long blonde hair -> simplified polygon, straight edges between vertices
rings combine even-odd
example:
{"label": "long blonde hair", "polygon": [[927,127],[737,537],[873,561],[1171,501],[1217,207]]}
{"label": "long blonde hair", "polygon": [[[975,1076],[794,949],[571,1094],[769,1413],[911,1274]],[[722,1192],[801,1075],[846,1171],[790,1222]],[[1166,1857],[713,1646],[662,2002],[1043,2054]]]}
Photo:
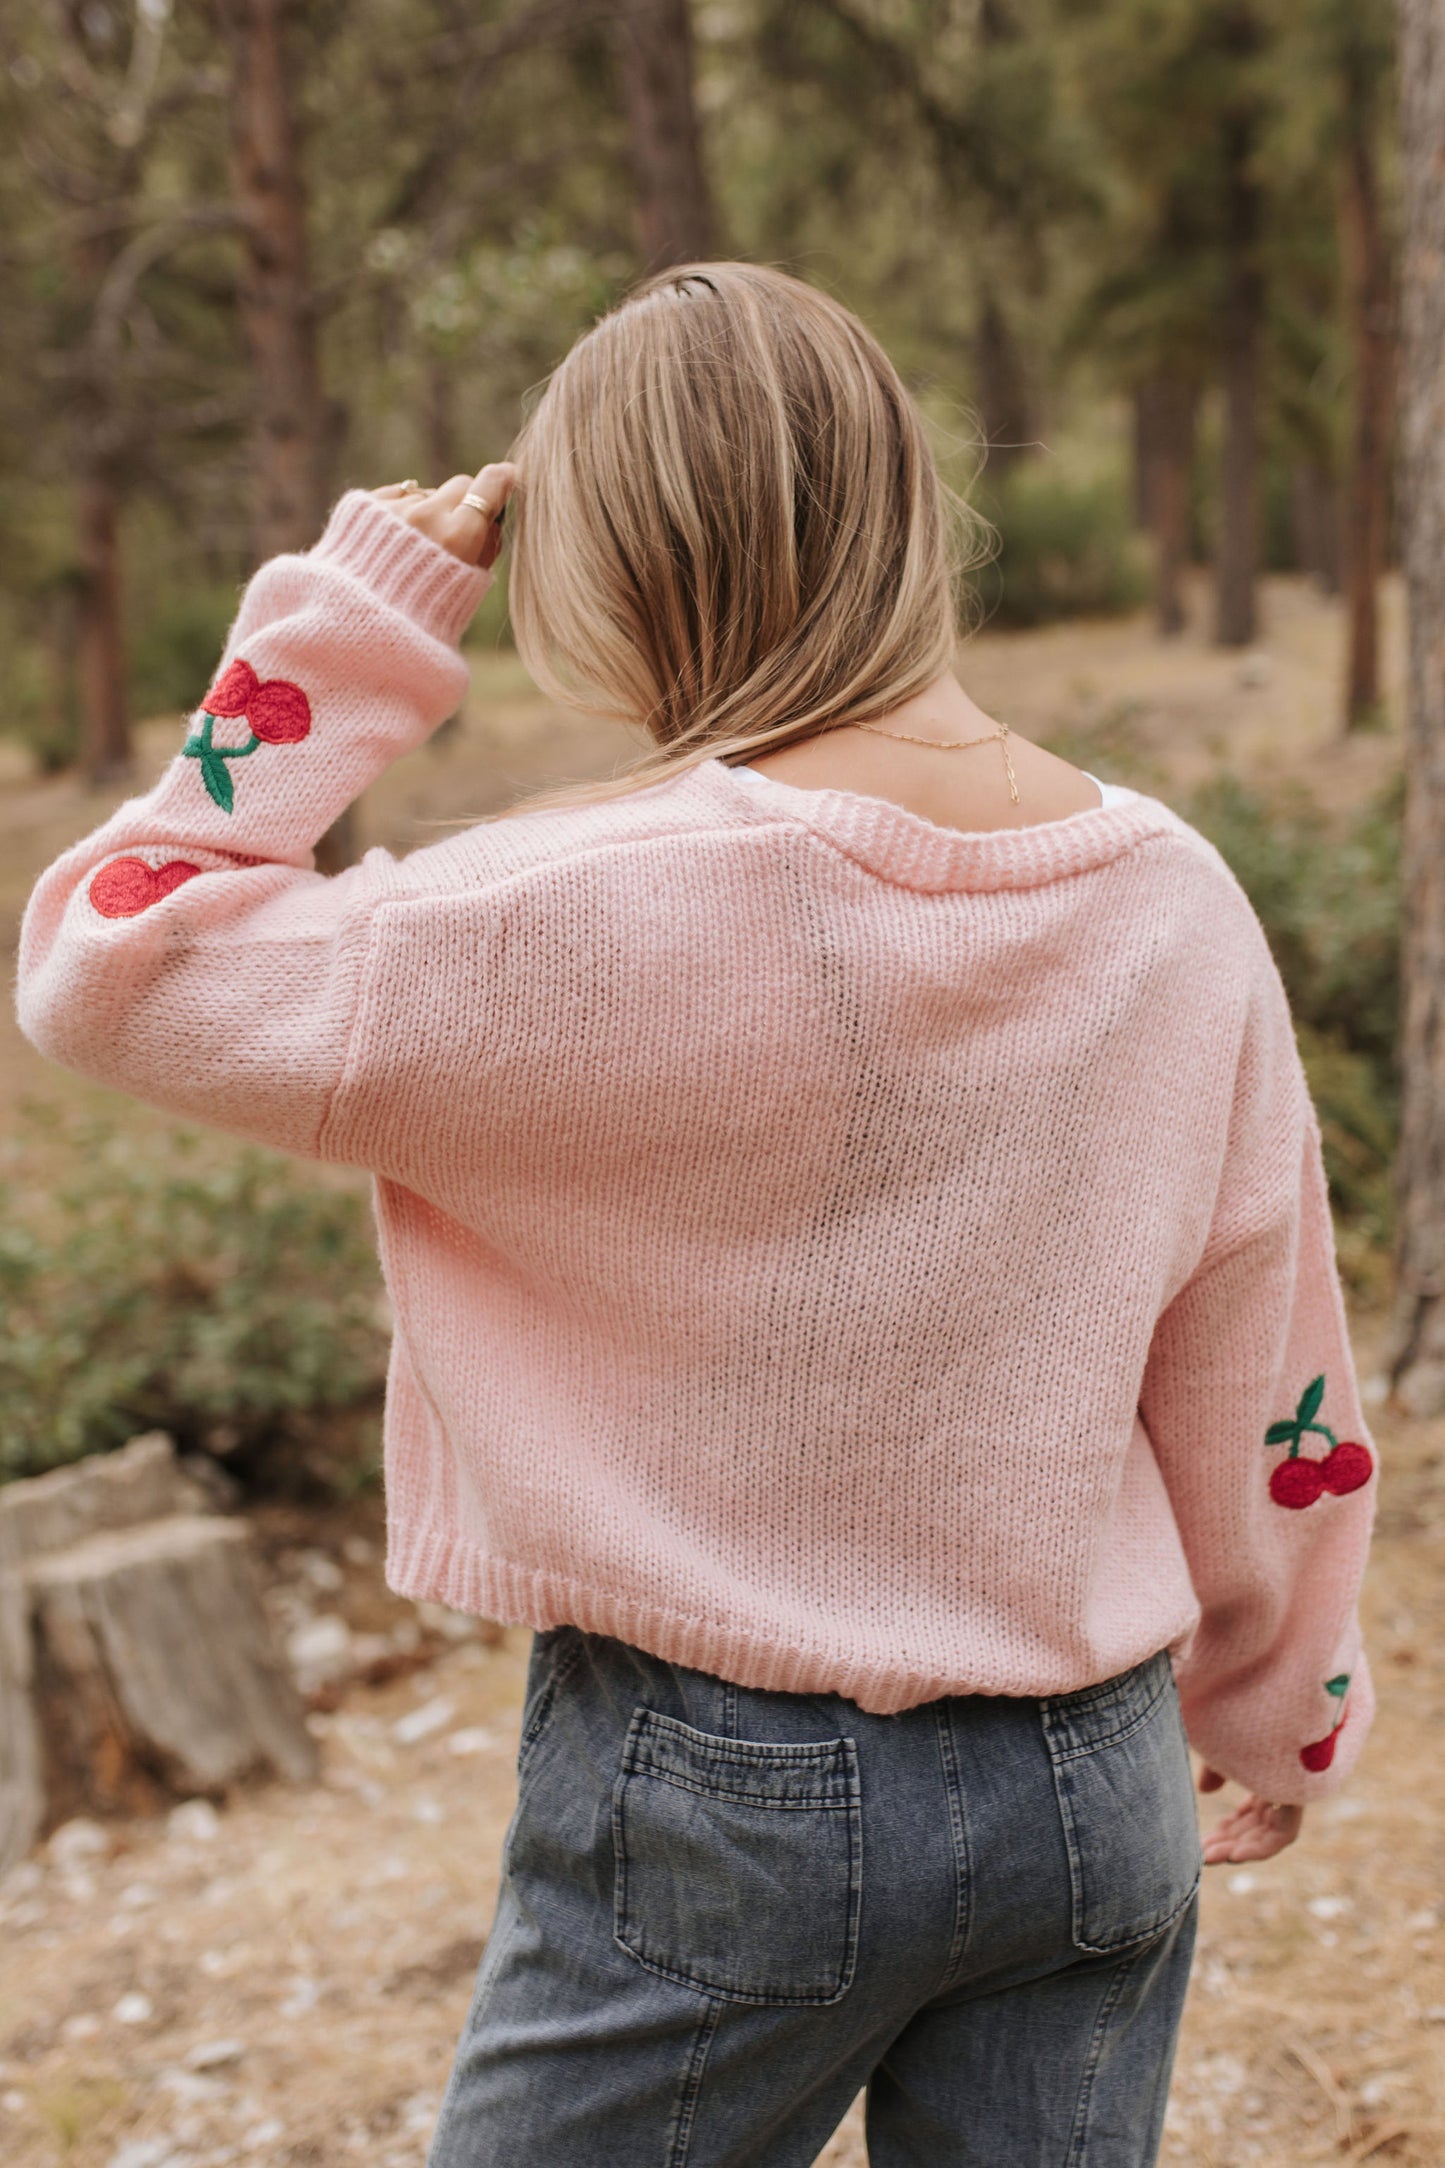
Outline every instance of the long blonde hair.
{"label": "long blonde hair", "polygon": [[539,687],[564,704],[645,728],[657,743],[616,782],[567,794],[591,797],[634,789],[706,758],[738,758],[896,707],[951,666],[958,634],[955,604],[959,520],[986,527],[945,492],[918,410],[881,347],[855,316],[832,298],[777,270],[735,261],[688,265],[651,278],[580,340],[555,371],[511,452],[519,467],[508,604],[521,658]]}

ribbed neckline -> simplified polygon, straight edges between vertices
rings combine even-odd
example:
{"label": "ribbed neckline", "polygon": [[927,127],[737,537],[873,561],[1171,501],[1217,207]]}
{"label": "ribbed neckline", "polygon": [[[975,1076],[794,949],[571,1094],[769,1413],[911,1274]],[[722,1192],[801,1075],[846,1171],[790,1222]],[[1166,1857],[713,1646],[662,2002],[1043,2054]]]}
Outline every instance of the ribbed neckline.
{"label": "ribbed neckline", "polygon": [[715,760],[703,763],[693,772],[751,823],[761,819],[805,827],[886,881],[925,891],[1012,889],[1039,885],[1103,866],[1147,838],[1177,825],[1177,818],[1161,801],[1127,788],[1122,801],[1089,808],[1054,821],[1016,829],[961,831],[942,827],[890,801],[841,790],[800,788],[749,768],[733,768]]}

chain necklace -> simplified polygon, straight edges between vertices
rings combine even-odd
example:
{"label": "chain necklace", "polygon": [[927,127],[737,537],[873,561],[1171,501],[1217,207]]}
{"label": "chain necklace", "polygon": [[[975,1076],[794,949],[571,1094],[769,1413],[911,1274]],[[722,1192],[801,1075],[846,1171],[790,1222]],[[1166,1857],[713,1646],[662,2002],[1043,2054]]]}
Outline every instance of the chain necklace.
{"label": "chain necklace", "polygon": [[888,730],[874,724],[855,722],[851,727],[897,741],[928,746],[938,750],[959,750],[983,744],[995,738],[1000,742],[1009,783],[1011,798],[1014,803],[1019,803],[1019,793],[1007,743],[1008,724],[1004,722],[997,725],[994,731],[974,739],[963,741],[943,741],[904,732]]}

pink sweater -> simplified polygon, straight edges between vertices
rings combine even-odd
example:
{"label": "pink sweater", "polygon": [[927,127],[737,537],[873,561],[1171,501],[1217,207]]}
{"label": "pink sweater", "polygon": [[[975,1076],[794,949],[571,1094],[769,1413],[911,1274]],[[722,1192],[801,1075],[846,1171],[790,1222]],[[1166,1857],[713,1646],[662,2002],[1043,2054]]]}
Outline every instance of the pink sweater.
{"label": "pink sweater", "polygon": [[713,762],[623,800],[484,823],[398,861],[379,848],[334,880],[312,871],[312,846],[337,812],[456,705],[466,680],[455,646],[486,582],[360,493],[343,497],[320,544],[257,573],[184,755],[41,878],[23,924],[19,1010],[27,1034],[56,1060],[163,1107],[296,1153],[371,1169],[395,1328],[385,1420],[392,1586],[537,1628],[566,1620],[760,1688],[839,1692],[884,1713],[947,1693],[1059,1694],[1172,1646],[1192,1743],[1216,1767],[1278,1802],[1319,1797],[1352,1766],[1373,1712],[1355,1610],[1376,1491],[1336,1268],[1318,1130],[1282,986],[1254,912],[1215,848],[1163,804],[1139,792],[1042,827],[962,834],[862,795],[799,789]]}

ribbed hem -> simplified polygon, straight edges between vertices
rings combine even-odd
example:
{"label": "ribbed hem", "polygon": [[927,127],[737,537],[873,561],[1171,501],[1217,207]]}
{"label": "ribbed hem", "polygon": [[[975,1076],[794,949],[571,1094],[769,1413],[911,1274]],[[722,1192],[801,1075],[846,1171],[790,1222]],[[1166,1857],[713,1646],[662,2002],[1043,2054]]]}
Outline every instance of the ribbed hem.
{"label": "ribbed hem", "polygon": [[[890,1715],[949,1694],[1024,1695],[1073,1690],[1061,1680],[1045,1685],[1009,1675],[944,1676],[897,1663],[860,1660],[820,1640],[808,1647],[778,1644],[727,1621],[700,1619],[636,1601],[565,1576],[539,1572],[484,1552],[453,1535],[421,1527],[405,1528],[391,1525],[385,1578],[393,1592],[413,1599],[440,1602],[465,1613],[542,1631],[561,1623],[618,1639],[666,1662],[705,1671],[748,1688],[772,1692],[838,1694],[872,1714]],[[1155,1643],[1120,1661],[1117,1670],[1156,1652]],[[1179,1632],[1189,1631],[1198,1615],[1192,1610]]]}
{"label": "ribbed hem", "polygon": [[332,511],[326,530],[310,554],[343,566],[381,599],[404,612],[428,632],[454,646],[496,575],[467,565],[414,528],[365,491],[353,490],[344,494]]}
{"label": "ribbed hem", "polygon": [[737,816],[752,821],[784,821],[807,828],[833,844],[843,855],[898,886],[924,891],[1022,889],[1097,868],[1156,835],[1184,830],[1187,825],[1159,800],[1131,790],[1119,803],[1095,807],[1046,823],[987,831],[950,830],[887,800],[839,790],[815,790],[784,783],[757,770],[708,761],[693,771],[729,800]]}

